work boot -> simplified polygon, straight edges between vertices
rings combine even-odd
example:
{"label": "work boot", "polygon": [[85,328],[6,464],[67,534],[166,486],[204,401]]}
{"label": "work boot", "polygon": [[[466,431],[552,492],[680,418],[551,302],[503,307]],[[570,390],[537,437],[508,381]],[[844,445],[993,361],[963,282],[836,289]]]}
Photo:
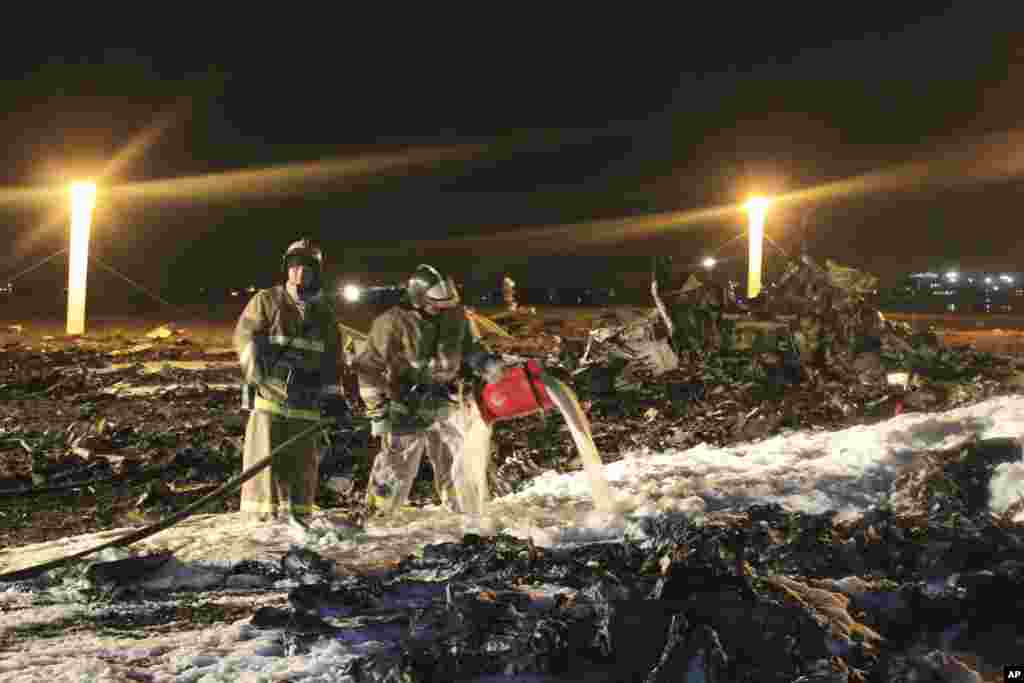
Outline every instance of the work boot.
{"label": "work boot", "polygon": [[364,522],[373,519],[382,520],[401,514],[414,513],[417,509],[414,505],[408,504],[400,506],[396,509],[390,505],[388,500],[372,494],[368,492],[365,510],[365,517]]}
{"label": "work boot", "polygon": [[378,519],[388,516],[390,511],[386,506],[386,500],[380,497],[375,495],[371,491],[367,493],[365,508],[365,519]]}
{"label": "work boot", "polygon": [[367,488],[366,503],[370,516],[380,516],[388,514],[394,510],[395,506],[395,501],[392,495],[394,491],[394,485],[390,483],[381,483],[374,485],[372,480]]}

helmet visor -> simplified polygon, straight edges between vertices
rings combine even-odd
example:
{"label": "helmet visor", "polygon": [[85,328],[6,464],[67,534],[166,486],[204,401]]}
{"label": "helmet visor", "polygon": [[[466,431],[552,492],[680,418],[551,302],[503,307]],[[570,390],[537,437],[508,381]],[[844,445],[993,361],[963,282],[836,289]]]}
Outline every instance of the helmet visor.
{"label": "helmet visor", "polygon": [[302,266],[319,269],[320,264],[318,259],[310,253],[306,252],[294,252],[287,255],[285,259],[286,266],[290,268],[298,266]]}

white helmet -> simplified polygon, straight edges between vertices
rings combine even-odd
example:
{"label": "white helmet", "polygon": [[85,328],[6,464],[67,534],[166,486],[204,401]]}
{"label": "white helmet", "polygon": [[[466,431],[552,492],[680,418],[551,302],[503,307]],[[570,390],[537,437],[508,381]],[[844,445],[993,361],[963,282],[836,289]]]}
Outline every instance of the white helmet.
{"label": "white helmet", "polygon": [[439,309],[454,307],[458,302],[458,295],[452,283],[441,275],[437,269],[427,264],[420,264],[413,272],[408,281],[407,290],[410,301],[415,307],[420,308],[428,305]]}

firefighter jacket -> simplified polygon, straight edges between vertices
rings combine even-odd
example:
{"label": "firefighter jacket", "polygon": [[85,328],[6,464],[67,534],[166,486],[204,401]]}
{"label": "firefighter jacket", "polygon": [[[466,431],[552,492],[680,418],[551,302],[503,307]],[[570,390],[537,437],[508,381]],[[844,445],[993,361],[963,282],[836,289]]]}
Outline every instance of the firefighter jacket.
{"label": "firefighter jacket", "polygon": [[458,306],[440,311],[437,315],[429,316],[406,303],[387,310],[374,320],[364,350],[353,363],[359,381],[360,393],[370,412],[378,410],[389,401],[402,401],[412,387],[427,385],[449,385],[459,378],[468,355],[485,351],[472,330],[463,307]]}
{"label": "firefighter jacket", "polygon": [[343,395],[340,372],[343,368],[342,342],[335,312],[328,301],[319,298],[308,302],[303,313],[282,284],[259,292],[250,300],[237,324],[234,335],[234,346],[239,356],[243,381],[257,388],[254,408],[292,418],[320,419],[319,404],[322,395]]}

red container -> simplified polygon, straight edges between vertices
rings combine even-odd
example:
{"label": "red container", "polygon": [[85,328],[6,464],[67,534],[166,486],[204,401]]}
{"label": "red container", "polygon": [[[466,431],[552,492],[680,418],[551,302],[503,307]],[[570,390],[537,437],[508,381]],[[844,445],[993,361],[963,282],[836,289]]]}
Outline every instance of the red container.
{"label": "red container", "polygon": [[536,361],[528,360],[526,365],[507,369],[503,377],[499,382],[485,385],[480,396],[479,404],[482,416],[487,423],[526,416],[541,411],[551,410],[554,405],[541,379],[542,369]]}

